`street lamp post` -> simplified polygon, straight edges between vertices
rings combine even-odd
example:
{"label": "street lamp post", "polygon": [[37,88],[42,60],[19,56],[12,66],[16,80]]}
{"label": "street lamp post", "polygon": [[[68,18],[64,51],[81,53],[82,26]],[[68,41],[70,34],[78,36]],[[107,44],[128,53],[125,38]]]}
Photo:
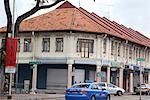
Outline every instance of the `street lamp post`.
{"label": "street lamp post", "polygon": [[142,74],[142,70],[141,61],[140,62],[140,96],[139,100],[143,99],[141,97],[141,89],[142,77],[141,78]]}
{"label": "street lamp post", "polygon": [[141,90],[142,78],[142,62],[146,60],[143,58],[137,58],[136,60],[140,62],[140,95],[139,100],[142,100],[141,94]]}
{"label": "street lamp post", "polygon": [[17,59],[16,72],[16,85],[15,83],[16,92],[18,92],[18,76],[19,72],[18,74],[19,61],[19,55],[20,51],[19,53],[20,49],[20,45],[21,46],[20,42],[18,42],[19,48],[17,48],[18,52],[17,50]]}

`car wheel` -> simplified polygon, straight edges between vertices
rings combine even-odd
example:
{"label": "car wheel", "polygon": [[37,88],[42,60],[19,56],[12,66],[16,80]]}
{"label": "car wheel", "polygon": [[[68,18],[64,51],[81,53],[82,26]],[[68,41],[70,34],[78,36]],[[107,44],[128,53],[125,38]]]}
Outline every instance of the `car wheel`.
{"label": "car wheel", "polygon": [[141,93],[137,92],[136,91],[136,95],[139,95]]}
{"label": "car wheel", "polygon": [[121,90],[120,92],[119,90],[117,93],[118,96],[121,96],[122,94]]}
{"label": "car wheel", "polygon": [[148,90],[146,93],[146,95],[149,95],[150,94]]}
{"label": "car wheel", "polygon": [[96,100],[94,96],[92,96],[90,100]]}
{"label": "car wheel", "polygon": [[106,98],[106,100],[110,100],[110,96],[109,94]]}

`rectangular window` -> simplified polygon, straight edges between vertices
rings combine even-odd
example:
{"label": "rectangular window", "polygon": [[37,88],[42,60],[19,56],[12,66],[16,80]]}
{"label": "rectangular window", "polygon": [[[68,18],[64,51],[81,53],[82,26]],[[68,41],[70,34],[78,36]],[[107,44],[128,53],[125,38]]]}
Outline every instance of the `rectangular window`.
{"label": "rectangular window", "polygon": [[133,47],[133,59],[137,59],[135,57],[136,53],[136,49],[137,48]]}
{"label": "rectangular window", "polygon": [[121,54],[121,51],[120,53],[121,49],[121,43],[118,43],[118,56],[122,55]]}
{"label": "rectangular window", "polygon": [[80,47],[81,49],[80,44],[81,44],[79,40],[77,42],[77,47],[76,51],[79,52],[81,52]]}
{"label": "rectangular window", "polygon": [[132,59],[132,47],[129,47],[129,59]]}
{"label": "rectangular window", "polygon": [[150,51],[148,51],[147,54],[147,62],[150,62]]}
{"label": "rectangular window", "polygon": [[117,53],[116,49],[117,51],[117,42],[112,41],[111,46],[111,55],[115,55]]}
{"label": "rectangular window", "polygon": [[128,45],[126,45],[126,59],[127,59],[129,54],[128,53]]}
{"label": "rectangular window", "polygon": [[42,45],[42,51],[45,52],[49,52],[50,50],[50,38],[43,38]]}
{"label": "rectangular window", "polygon": [[136,48],[136,58],[138,58],[138,48]]}
{"label": "rectangular window", "polygon": [[139,59],[141,57],[140,53],[141,55],[140,50],[140,48],[138,54],[139,52],[139,57],[138,55]]}
{"label": "rectangular window", "polygon": [[94,40],[88,39],[78,39],[77,44],[77,52],[81,52],[81,57],[89,57],[89,53],[93,53],[94,51],[93,47],[94,49]]}
{"label": "rectangular window", "polygon": [[123,44],[123,56],[125,59],[126,53],[125,55],[126,48],[125,44],[124,46]]}
{"label": "rectangular window", "polygon": [[31,38],[25,38],[24,41],[24,52],[31,52],[32,50]]}
{"label": "rectangular window", "polygon": [[93,53],[94,51],[93,52],[94,48],[94,40],[87,40],[89,51],[89,53]]}
{"label": "rectangular window", "polygon": [[56,38],[56,52],[63,52],[63,38]]}
{"label": "rectangular window", "polygon": [[103,53],[106,53],[106,48],[107,50],[106,46],[107,48],[107,40],[108,39],[104,38],[103,43]]}
{"label": "rectangular window", "polygon": [[114,41],[112,41],[111,44],[111,55],[115,54],[114,53]]}
{"label": "rectangular window", "polygon": [[142,53],[142,58],[145,58],[145,50],[143,48]]}
{"label": "rectangular window", "polygon": [[145,60],[147,63],[148,59],[148,51],[146,49],[145,54]]}
{"label": "rectangular window", "polygon": [[89,57],[89,52],[88,43],[83,43],[85,42],[81,43],[81,57],[87,57],[85,58]]}
{"label": "rectangular window", "polygon": [[115,42],[114,43],[114,49],[113,54],[114,52],[115,57],[117,57],[117,48],[118,50],[117,45],[119,43]]}

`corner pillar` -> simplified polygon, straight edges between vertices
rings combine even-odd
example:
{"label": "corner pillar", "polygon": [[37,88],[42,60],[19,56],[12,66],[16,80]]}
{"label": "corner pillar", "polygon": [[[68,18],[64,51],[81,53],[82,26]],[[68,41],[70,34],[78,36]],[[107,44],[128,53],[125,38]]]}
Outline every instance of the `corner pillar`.
{"label": "corner pillar", "polygon": [[134,73],[130,72],[130,91],[128,91],[132,93],[133,91],[133,74]]}
{"label": "corner pillar", "polygon": [[107,82],[110,83],[110,67],[107,67]]}
{"label": "corner pillar", "polygon": [[35,92],[37,88],[37,64],[34,64],[33,67],[32,82],[32,86],[31,93],[34,94],[35,94]]}
{"label": "corner pillar", "polygon": [[68,64],[68,75],[67,86],[68,88],[72,86],[72,73],[73,69],[72,64]]}
{"label": "corner pillar", "polygon": [[102,66],[98,65],[96,67],[96,81],[99,82],[101,81],[101,67]]}
{"label": "corner pillar", "polygon": [[148,84],[150,84],[150,71],[148,74]]}
{"label": "corner pillar", "polygon": [[119,87],[123,88],[123,68],[120,68],[119,73]]}

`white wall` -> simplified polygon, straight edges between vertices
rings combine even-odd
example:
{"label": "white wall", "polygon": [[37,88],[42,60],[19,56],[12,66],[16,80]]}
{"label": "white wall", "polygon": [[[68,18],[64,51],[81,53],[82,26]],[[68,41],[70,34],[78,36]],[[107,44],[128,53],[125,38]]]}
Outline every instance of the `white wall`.
{"label": "white wall", "polygon": [[[94,41],[94,53],[91,53],[88,59],[91,59],[96,61],[96,59],[102,59],[102,58],[107,60],[111,60],[111,61],[116,59],[114,55],[111,55],[111,38],[106,37],[107,39],[107,49],[106,54],[103,54],[103,37],[100,33],[99,35],[93,34],[74,33],[70,32],[68,33],[60,32],[54,33],[56,32],[50,33],[52,32],[44,33],[44,32],[39,34],[35,33],[35,44],[33,40],[32,41],[33,45],[35,45],[35,51],[29,52],[23,52],[23,50],[24,38],[29,37],[34,37],[29,33],[24,33],[20,34],[20,38],[21,46],[19,54],[19,63],[28,63],[31,59],[32,61],[33,54],[35,54],[35,57],[39,57],[41,58],[45,57],[50,58],[61,58],[76,59],[84,59],[82,58],[81,58],[81,54],[77,52],[76,51],[76,44],[78,39],[93,39]],[[133,56],[130,60],[127,54],[125,58],[122,54],[126,52],[123,49],[124,45],[125,46],[120,40],[115,40],[122,43],[121,46],[121,54],[119,58],[117,55],[117,60],[118,62],[122,62],[125,64],[136,64],[136,58],[134,57]],[[55,39],[57,38],[64,38],[64,51],[62,52],[55,52]],[[50,39],[50,52],[42,52],[42,38],[44,38],[45,37],[49,37]],[[147,59],[146,61],[143,65],[149,67],[150,65],[150,52],[149,55],[147,54],[146,56],[149,56],[149,62]],[[3,37],[4,38],[5,38],[4,34],[1,34],[0,37],[0,43]],[[145,52],[142,48],[142,53]],[[141,55],[141,57],[146,57],[142,55]],[[130,44],[129,42],[128,44]]]}

